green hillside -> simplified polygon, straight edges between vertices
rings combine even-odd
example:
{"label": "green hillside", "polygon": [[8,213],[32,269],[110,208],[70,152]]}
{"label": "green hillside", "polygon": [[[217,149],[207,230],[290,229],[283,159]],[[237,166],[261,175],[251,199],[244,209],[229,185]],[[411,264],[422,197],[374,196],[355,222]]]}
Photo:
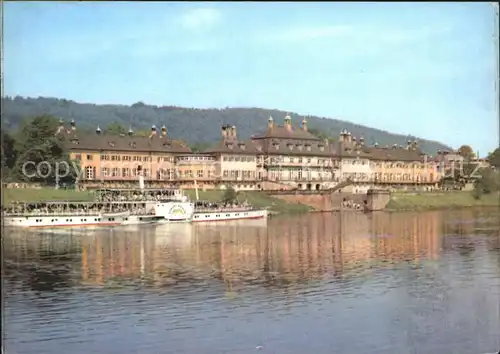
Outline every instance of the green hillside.
{"label": "green hillside", "polygon": [[[79,129],[92,130],[99,124],[102,129],[114,122],[127,128],[131,125],[136,130],[148,129],[153,124],[159,127],[166,124],[170,135],[176,139],[181,139],[191,144],[204,144],[213,142],[220,138],[220,125],[225,124],[237,125],[239,138],[247,138],[265,129],[270,114],[278,124],[282,124],[283,119],[287,112],[274,109],[248,108],[202,109],[168,106],[157,106],[147,105],[139,102],[131,106],[119,105],[99,105],[87,103],[78,103],[64,99],[48,98],[41,97],[37,98],[8,97],[2,98],[3,110],[3,127],[9,129],[15,129],[23,118],[46,114],[69,120],[74,118]],[[312,116],[308,118],[308,125],[311,130],[321,131],[323,136],[337,137],[341,129],[346,129],[356,136],[364,135],[367,144],[372,144],[376,142],[380,145],[405,144],[409,138],[414,139],[414,136],[399,135],[384,131],[339,120]],[[419,139],[420,146],[424,152],[434,155],[438,149],[449,149],[449,147],[438,142]],[[302,117],[295,113],[291,113],[295,125],[299,125]]]}

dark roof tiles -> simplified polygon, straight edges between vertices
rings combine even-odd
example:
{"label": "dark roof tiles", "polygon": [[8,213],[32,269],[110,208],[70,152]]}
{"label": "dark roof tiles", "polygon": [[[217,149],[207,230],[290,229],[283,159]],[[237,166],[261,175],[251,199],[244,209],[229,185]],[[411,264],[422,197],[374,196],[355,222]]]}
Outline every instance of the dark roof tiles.
{"label": "dark roof tiles", "polygon": [[83,150],[118,151],[129,152],[182,153],[190,153],[191,149],[183,143],[178,141],[172,140],[164,136],[158,135],[152,137],[130,136],[118,136],[102,134],[80,135],[74,134],[66,134],[63,139],[70,150]]}

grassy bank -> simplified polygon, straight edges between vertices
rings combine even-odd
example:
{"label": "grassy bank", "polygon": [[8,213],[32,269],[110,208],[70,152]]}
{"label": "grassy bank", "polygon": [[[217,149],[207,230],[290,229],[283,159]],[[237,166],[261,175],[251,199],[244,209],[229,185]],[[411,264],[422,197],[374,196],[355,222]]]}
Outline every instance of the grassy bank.
{"label": "grassy bank", "polygon": [[424,210],[447,209],[474,207],[491,207],[500,206],[500,195],[495,193],[484,195],[479,199],[475,199],[471,192],[454,191],[452,192],[433,192],[411,193],[393,193],[386,209],[391,211],[412,210]]}
{"label": "grassy bank", "polygon": [[[2,192],[2,204],[7,204],[12,202],[21,201],[33,202],[44,201],[92,201],[95,197],[91,192],[81,191],[45,188],[39,189],[21,189],[8,189],[4,188]],[[259,191],[250,191],[246,192],[238,192],[238,201],[247,201],[250,205],[260,208],[266,207],[273,212],[278,213],[301,213],[310,211],[312,209],[306,205],[289,203],[280,199],[271,197],[264,193]],[[199,191],[199,196],[200,200],[218,202],[223,199],[224,191],[215,190],[217,191]],[[195,200],[196,196],[194,190],[185,190],[191,200]]]}
{"label": "grassy bank", "polygon": [[[270,196],[263,192],[257,191],[240,191],[238,194],[237,199],[242,202],[246,200],[250,205],[259,208],[267,207],[272,212],[281,214],[300,213],[308,212],[312,210],[310,207],[302,204],[289,203],[283,200]],[[218,202],[222,200],[224,193],[222,190],[213,190],[209,191],[199,191],[199,200]],[[190,199],[195,200],[196,196],[194,190],[185,190]]]}

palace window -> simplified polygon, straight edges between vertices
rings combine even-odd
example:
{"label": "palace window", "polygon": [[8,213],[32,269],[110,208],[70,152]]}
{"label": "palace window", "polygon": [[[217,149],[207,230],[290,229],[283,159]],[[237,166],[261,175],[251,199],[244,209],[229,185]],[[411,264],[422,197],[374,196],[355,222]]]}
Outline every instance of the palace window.
{"label": "palace window", "polygon": [[95,167],[89,166],[88,165],[85,169],[85,173],[86,179],[90,180],[94,179],[95,175]]}
{"label": "palace window", "polygon": [[130,177],[130,169],[128,168],[122,168],[122,176],[125,177]]}
{"label": "palace window", "polygon": [[112,177],[118,177],[119,175],[119,168],[112,168]]}
{"label": "palace window", "polygon": [[90,154],[88,154],[87,153],[86,158],[88,161],[92,161],[93,160],[93,156]]}
{"label": "palace window", "polygon": [[110,156],[106,154],[101,154],[100,159],[103,160],[109,160],[110,158]]}
{"label": "palace window", "polygon": [[75,156],[75,160],[80,161],[81,159],[81,154],[76,154]]}
{"label": "palace window", "polygon": [[101,172],[104,178],[105,177],[109,176],[109,168],[103,168],[102,167]]}
{"label": "palace window", "polygon": [[203,170],[198,170],[197,172],[197,176],[198,178],[202,178],[204,174],[203,175]]}

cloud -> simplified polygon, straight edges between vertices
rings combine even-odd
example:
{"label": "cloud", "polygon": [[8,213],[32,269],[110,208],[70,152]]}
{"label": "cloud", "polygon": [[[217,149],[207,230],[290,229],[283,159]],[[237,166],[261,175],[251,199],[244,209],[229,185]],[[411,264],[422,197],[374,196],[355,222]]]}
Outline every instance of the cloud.
{"label": "cloud", "polygon": [[348,26],[340,26],[327,26],[305,27],[294,27],[261,33],[257,34],[256,39],[259,42],[290,42],[303,41],[322,38],[329,38],[350,35],[352,28]]}
{"label": "cloud", "polygon": [[209,29],[219,24],[222,18],[222,14],[219,10],[211,8],[196,8],[189,11],[180,16],[179,20],[182,27],[186,29],[196,31]]}

